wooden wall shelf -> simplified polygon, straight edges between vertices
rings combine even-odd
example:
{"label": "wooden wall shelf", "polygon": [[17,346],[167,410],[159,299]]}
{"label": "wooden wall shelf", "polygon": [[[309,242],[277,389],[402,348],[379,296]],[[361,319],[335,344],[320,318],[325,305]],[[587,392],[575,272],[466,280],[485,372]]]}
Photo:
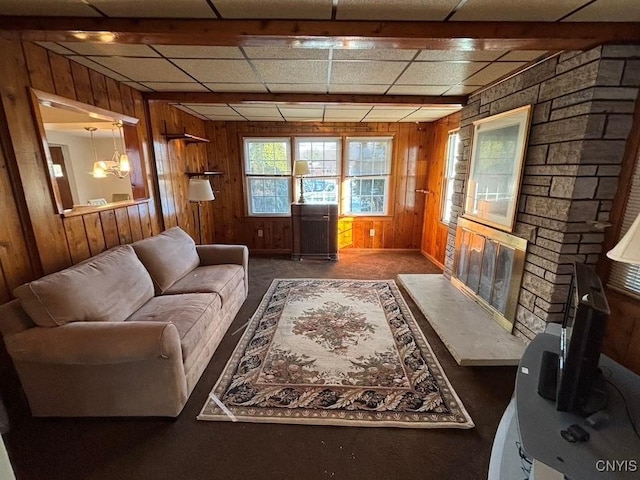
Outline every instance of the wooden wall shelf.
{"label": "wooden wall shelf", "polygon": [[190,177],[197,176],[210,176],[223,175],[224,173],[225,172],[217,171],[207,171],[203,172],[185,172],[186,175]]}
{"label": "wooden wall shelf", "polygon": [[183,140],[186,144],[197,143],[208,143],[211,141],[206,138],[197,136],[186,132],[181,133],[177,133],[173,134],[169,133],[164,133],[163,135],[168,141],[177,140]]}

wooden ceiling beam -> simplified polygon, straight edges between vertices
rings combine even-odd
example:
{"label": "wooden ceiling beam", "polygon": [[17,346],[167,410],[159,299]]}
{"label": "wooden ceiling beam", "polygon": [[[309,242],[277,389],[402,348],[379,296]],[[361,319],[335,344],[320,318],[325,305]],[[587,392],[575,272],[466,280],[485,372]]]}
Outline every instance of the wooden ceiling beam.
{"label": "wooden ceiling beam", "polygon": [[247,93],[225,92],[221,93],[201,92],[151,92],[143,94],[146,99],[150,101],[185,103],[213,103],[218,104],[263,103],[312,104],[320,103],[325,104],[350,104],[355,105],[362,104],[373,105],[422,106],[444,107],[449,106],[462,106],[466,104],[467,96],[433,96],[344,94],[319,94],[297,93]]}
{"label": "wooden ceiling beam", "polygon": [[89,41],[161,45],[277,46],[308,48],[330,48],[354,49],[379,48],[461,50],[560,50],[583,49],[605,43],[640,42],[640,23],[596,22],[445,22],[276,20],[222,20],[56,17],[0,16],[0,34],[6,38],[30,41]]}

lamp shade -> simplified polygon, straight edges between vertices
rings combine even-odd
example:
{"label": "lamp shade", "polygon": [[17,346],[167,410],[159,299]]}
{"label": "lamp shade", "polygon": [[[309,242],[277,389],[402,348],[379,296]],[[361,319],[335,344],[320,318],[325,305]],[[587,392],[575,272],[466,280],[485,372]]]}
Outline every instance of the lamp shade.
{"label": "lamp shade", "polygon": [[294,170],[293,172],[294,176],[300,176],[309,174],[309,166],[307,161],[296,161],[294,164]]}
{"label": "lamp shade", "polygon": [[216,200],[210,183],[208,179],[191,178],[189,181],[188,196],[188,200],[192,202],[211,201]]}
{"label": "lamp shade", "polygon": [[610,259],[621,262],[640,265],[640,214],[634,221],[630,228],[615,246],[615,247],[606,254]]}

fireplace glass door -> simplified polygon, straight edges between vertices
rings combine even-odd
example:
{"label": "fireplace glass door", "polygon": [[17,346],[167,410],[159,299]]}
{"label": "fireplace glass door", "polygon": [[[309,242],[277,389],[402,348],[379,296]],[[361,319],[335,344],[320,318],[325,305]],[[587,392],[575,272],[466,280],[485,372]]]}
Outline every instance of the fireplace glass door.
{"label": "fireplace glass door", "polygon": [[454,263],[454,284],[473,297],[481,304],[489,309],[497,321],[508,330],[512,330],[523,271],[527,243],[524,239],[460,218],[456,238],[456,251]]}

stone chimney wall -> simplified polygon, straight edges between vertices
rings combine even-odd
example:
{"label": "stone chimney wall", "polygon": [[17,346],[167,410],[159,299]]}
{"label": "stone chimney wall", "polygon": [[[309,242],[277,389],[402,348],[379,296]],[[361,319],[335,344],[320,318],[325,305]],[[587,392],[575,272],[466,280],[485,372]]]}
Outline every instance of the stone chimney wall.
{"label": "stone chimney wall", "polygon": [[460,139],[463,147],[456,171],[453,219],[449,227],[445,265],[445,275],[450,277],[452,272],[457,218],[463,211],[468,165],[471,152],[473,121],[529,104],[534,105],[518,206],[517,222],[513,233],[529,241],[514,330],[515,335],[528,340],[544,330],[546,323],[562,321],[574,261],[595,265],[601,253],[601,244],[604,238],[603,230],[593,226],[592,221],[607,221],[618,184],[618,179],[640,84],[640,45],[615,46],[601,46],[585,52],[565,52],[471,97],[461,113]]}

